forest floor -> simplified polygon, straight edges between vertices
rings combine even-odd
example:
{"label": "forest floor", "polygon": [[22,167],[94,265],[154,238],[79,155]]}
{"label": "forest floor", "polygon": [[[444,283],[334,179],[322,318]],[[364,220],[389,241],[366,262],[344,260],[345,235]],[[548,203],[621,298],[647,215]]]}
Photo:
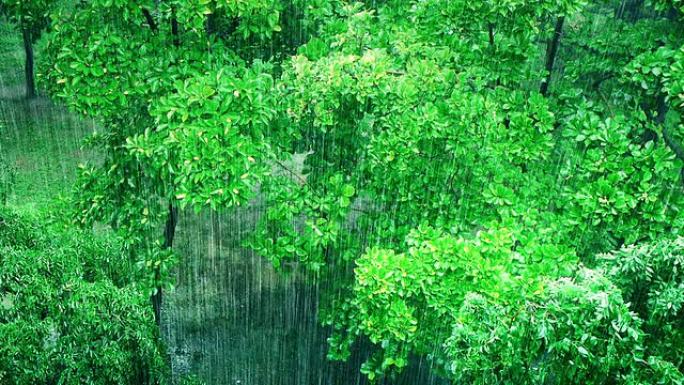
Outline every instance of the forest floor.
{"label": "forest floor", "polygon": [[0,22],[0,154],[16,172],[15,184],[8,203],[26,210],[38,210],[48,207],[54,207],[71,191],[78,164],[94,156],[92,152],[81,148],[81,142],[85,137],[93,132],[93,125],[74,117],[61,106],[55,104],[42,95],[30,101],[25,99],[25,88],[23,68],[24,56],[19,34],[6,23]]}

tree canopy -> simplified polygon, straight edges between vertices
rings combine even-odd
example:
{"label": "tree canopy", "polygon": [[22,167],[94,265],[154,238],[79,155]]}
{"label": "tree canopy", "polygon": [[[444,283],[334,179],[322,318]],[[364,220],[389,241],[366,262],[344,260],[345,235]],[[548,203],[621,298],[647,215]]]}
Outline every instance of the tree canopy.
{"label": "tree canopy", "polygon": [[[266,207],[247,245],[282,269],[295,264],[306,266],[316,279],[332,281],[320,318],[331,330],[328,357],[345,361],[362,343],[371,347],[361,371],[374,383],[407,369],[415,356],[429,357],[442,377],[456,384],[680,384],[684,382],[682,241],[684,157],[681,109],[684,105],[684,5],[679,1],[502,0],[498,1],[433,0],[408,1],[282,0],[91,0],[56,8],[51,20],[41,72],[47,91],[77,113],[94,118],[101,128],[88,142],[103,151],[103,159],[82,167],[73,202],[76,222],[86,227],[102,221],[117,231],[138,287],[151,297],[156,321],[160,323],[163,288],[172,281],[174,235],[180,209],[227,210],[262,199]],[[122,289],[111,283],[76,288],[87,293]],[[131,292],[129,300],[141,307],[131,314],[143,321],[143,304]],[[28,275],[38,275],[42,261],[30,262]]]}

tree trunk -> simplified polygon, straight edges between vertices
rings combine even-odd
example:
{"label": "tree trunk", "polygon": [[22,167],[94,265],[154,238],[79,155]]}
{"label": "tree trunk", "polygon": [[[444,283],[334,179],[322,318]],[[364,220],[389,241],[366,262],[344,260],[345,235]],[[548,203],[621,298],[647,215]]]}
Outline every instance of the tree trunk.
{"label": "tree trunk", "polygon": [[171,29],[172,29],[173,43],[175,47],[179,47],[180,45],[179,30],[179,26],[178,21],[176,16],[176,12],[175,8],[172,8]]}
{"label": "tree trunk", "polygon": [[145,18],[148,25],[155,34],[157,30],[157,26],[152,15],[148,9],[142,8],[142,12]]}
{"label": "tree trunk", "polygon": [[[164,243],[163,245],[164,249],[168,249],[172,248],[178,219],[178,209],[171,203],[169,203],[168,210],[169,210],[164,232]],[[161,311],[163,290],[161,284],[158,284],[156,288],[156,292],[152,295],[151,300],[153,306],[155,321],[159,327],[161,324]],[[158,283],[161,279],[161,266],[157,266],[155,269],[155,279]]]}
{"label": "tree trunk", "polygon": [[495,47],[494,24],[490,23],[488,25],[488,31],[489,43],[490,47],[494,49]]}
{"label": "tree trunk", "polygon": [[23,29],[22,31],[25,53],[25,67],[26,89],[26,97],[29,99],[35,98],[36,94],[34,72],[34,56],[33,52],[31,32],[27,29]]}
{"label": "tree trunk", "polygon": [[547,72],[547,76],[543,81],[540,88],[540,92],[545,98],[548,94],[548,90],[552,75],[558,49],[563,28],[565,17],[561,16],[557,19],[556,23],[553,36],[547,47],[546,58],[546,64],[545,68]]}

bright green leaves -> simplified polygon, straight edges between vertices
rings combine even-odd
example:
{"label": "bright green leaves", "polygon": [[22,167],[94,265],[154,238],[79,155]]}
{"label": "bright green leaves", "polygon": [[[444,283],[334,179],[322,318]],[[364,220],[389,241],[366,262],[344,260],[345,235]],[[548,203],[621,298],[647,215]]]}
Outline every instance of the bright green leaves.
{"label": "bright green leaves", "polygon": [[392,65],[386,52],[379,50],[368,50],[362,56],[352,55],[336,55],[322,59],[317,62],[312,62],[304,56],[296,56],[291,63],[291,72],[286,73],[283,84],[289,88],[285,90],[288,94],[288,113],[297,120],[302,119],[309,114],[313,115],[313,124],[323,130],[339,121],[337,114],[341,114],[345,109],[354,108],[380,95],[381,90],[388,89],[388,82],[392,80],[391,72]]}
{"label": "bright green leaves", "polygon": [[550,378],[565,384],[603,383],[613,381],[621,382],[624,375],[639,377],[643,369],[639,363],[643,335],[639,330],[640,321],[629,310],[616,287],[598,272],[582,269],[574,279],[564,278],[547,281],[544,293],[527,299],[517,304],[502,304],[475,293],[468,294],[460,308],[450,336],[444,346],[448,368],[455,381],[476,384],[498,384],[502,383],[535,384]]}
{"label": "bright green leaves", "polygon": [[[144,131],[154,123],[148,112],[148,103],[168,91],[172,80],[166,77],[177,74],[167,69],[173,57],[166,44],[164,37],[145,27],[146,20],[138,3],[126,1],[96,1],[65,10],[54,18],[54,30],[47,40],[45,78],[49,92],[61,98],[76,112],[95,118],[102,131],[89,141],[101,151],[105,159],[95,167],[83,166],[77,184],[77,193],[74,197],[77,220],[84,226],[101,221],[112,225],[125,241],[123,246],[133,262],[152,260],[152,267],[143,262],[139,264],[144,277],[149,277],[155,269],[167,272],[171,266],[168,258],[157,258],[160,252],[157,232],[161,221],[165,219],[165,205],[160,202],[159,197],[168,194],[168,189],[157,177],[157,173],[143,171],[136,157],[125,148],[126,138]],[[152,2],[143,5],[150,8]],[[144,289],[152,292],[152,286]]]}
{"label": "bright green leaves", "polygon": [[[530,177],[519,172],[531,162],[548,158],[553,144],[551,132],[555,120],[545,100],[538,95],[529,96],[522,92],[472,92],[475,85],[467,74],[457,75],[445,62],[450,56],[438,54],[439,50],[414,43],[414,48],[398,58],[391,56],[386,49],[365,50],[360,54],[332,53],[314,62],[303,56],[295,57],[283,78],[287,112],[295,123],[290,129],[302,126],[292,137],[301,138],[313,134],[326,140],[317,141],[312,153],[307,159],[307,166],[318,171],[312,174],[317,178],[327,174],[323,167],[332,165],[346,172],[352,180],[363,175],[363,185],[358,189],[369,192],[375,204],[395,208],[392,217],[373,217],[375,231],[383,238],[400,239],[422,219],[444,223],[467,212],[474,216],[485,212],[483,205],[469,199],[482,193],[481,185],[488,185],[498,170],[506,170],[507,190],[514,195],[514,188],[527,184]],[[455,204],[466,199],[477,206],[465,208]],[[417,54],[424,49],[436,56],[426,58]],[[345,39],[339,49],[353,48],[353,44]],[[322,133],[307,131],[309,123],[311,128]],[[399,230],[394,223],[403,223]]]}
{"label": "bright green leaves", "polygon": [[62,224],[39,225],[33,220],[23,218],[5,210],[0,210],[0,216],[7,219],[0,224],[0,357],[0,381],[10,384],[59,383],[69,385],[86,383],[97,384],[136,384],[148,379],[164,380],[165,362],[156,337],[158,332],[148,309],[148,296],[130,283],[135,279],[125,257],[118,249],[118,243],[96,238],[91,234],[64,228]]}
{"label": "bright green leaves", "polygon": [[[645,52],[635,58],[625,70],[625,77],[631,82],[641,87],[644,94],[651,97],[666,97],[669,105],[680,111],[684,106],[684,67],[682,63],[684,60],[684,45],[675,48],[671,45],[667,45],[651,52]],[[682,44],[681,40],[674,43]]]}
{"label": "bright green leaves", "polygon": [[297,53],[303,56],[310,60],[315,61],[321,58],[326,55],[329,51],[329,47],[325,43],[325,42],[318,38],[312,38],[309,42],[304,45],[300,46]]}
{"label": "bright green leaves", "polygon": [[[47,90],[64,100],[71,108],[82,114],[98,118],[109,124],[127,119],[149,98],[156,94],[156,90],[147,84],[160,76],[159,71],[167,65],[168,55],[164,52],[160,40],[149,30],[118,19],[110,23],[106,22],[116,10],[90,5],[70,13],[65,11],[53,20],[56,25],[48,40],[46,52],[49,65],[43,69]],[[143,15],[138,13],[135,22],[143,23]]]}
{"label": "bright green leaves", "polygon": [[[552,376],[567,384],[601,383],[654,376],[658,380],[679,374],[644,367],[642,322],[631,312],[618,289],[598,271],[581,270],[570,278],[560,278],[552,267],[554,263],[575,264],[559,255],[552,255],[535,262],[528,245],[515,246],[510,233],[502,229],[481,233],[472,239],[449,236],[428,228],[419,228],[407,238],[407,252],[401,254],[391,250],[372,249],[358,259],[352,298],[325,320],[339,332],[333,338],[333,357],[345,358],[345,334],[368,337],[378,350],[364,366],[364,371],[371,379],[406,366],[408,352],[429,354],[446,370],[453,381],[480,384],[498,384],[503,383],[534,384]],[[537,262],[549,263],[544,270],[534,269]],[[572,368],[567,368],[567,362],[573,362]]]}
{"label": "bright green leaves", "polygon": [[262,40],[281,30],[280,23],[280,11],[282,7],[280,0],[175,0],[163,6],[165,11],[176,17],[178,22],[186,29],[196,34],[204,34],[208,17],[228,20],[238,20],[236,27],[232,32],[244,39],[255,37]]}
{"label": "bright green leaves", "polygon": [[267,170],[265,161],[268,151],[264,136],[274,115],[273,80],[266,71],[267,67],[256,65],[249,69],[220,69],[203,76],[196,76],[176,83],[173,91],[151,105],[150,113],[155,120],[156,128],[128,140],[127,148],[142,162],[158,172],[161,178],[170,183],[170,190],[182,206],[188,205],[198,208],[205,206],[215,208],[236,206],[246,202],[251,196],[256,185]]}
{"label": "bright green leaves", "polygon": [[[641,321],[629,309],[623,300],[620,291],[606,278],[598,272],[590,270],[580,270],[575,279],[560,279],[549,284],[547,295],[543,297],[539,323],[529,326],[543,328],[544,333],[543,340],[548,356],[542,359],[541,366],[546,368],[546,377],[552,373],[558,375],[562,383],[585,383],[591,380],[608,381],[612,378],[619,379],[622,373],[638,366],[634,356],[640,357],[642,333],[639,329]],[[568,361],[574,363],[573,368],[567,368]]]}
{"label": "bright green leaves", "polygon": [[512,204],[514,199],[514,191],[502,184],[491,184],[482,194],[485,201],[495,206],[507,206]]}
{"label": "bright green leaves", "polygon": [[651,95],[656,95],[663,91],[668,93],[668,86],[672,78],[671,67],[675,62],[675,56],[676,52],[668,46],[657,49],[653,52],[647,52],[640,55],[630,62],[625,69],[626,75],[630,81],[636,84],[642,88],[644,93]]}
{"label": "bright green leaves", "polygon": [[679,108],[684,108],[684,45],[677,50],[674,56],[674,60],[670,66],[668,72],[662,72],[665,79],[665,84],[664,91],[668,94],[675,105]]}
{"label": "bright green leaves", "polygon": [[495,83],[520,82],[529,77],[528,60],[535,55],[537,40],[542,35],[546,20],[561,15],[570,14],[578,10],[584,1],[559,1],[555,0],[533,1],[512,0],[506,1],[480,1],[476,2],[464,0],[429,0],[417,2],[409,13],[416,24],[415,28],[424,40],[433,39],[436,35],[439,41],[449,46],[459,55],[460,64],[466,68],[475,66],[480,75]]}
{"label": "bright green leaves", "polygon": [[677,365],[681,365],[684,354],[684,343],[681,318],[684,312],[684,241],[680,236],[670,239],[663,239],[646,244],[625,247],[599,257],[599,261],[606,270],[608,275],[622,291],[626,300],[632,303],[632,307],[645,322],[645,328],[648,333],[648,349],[651,354],[663,357]]}
{"label": "bright green leaves", "polygon": [[[427,355],[453,382],[478,384],[599,383],[607,382],[636,384],[648,377],[675,383],[681,377],[666,360],[644,354],[642,326],[615,288],[599,271],[580,269],[577,254],[591,264],[593,252],[661,236],[682,227],[679,163],[661,139],[662,128],[649,116],[628,112],[638,105],[647,112],[682,103],[682,70],[666,21],[648,24],[604,23],[613,12],[600,3],[580,17],[572,16],[582,1],[390,1],[348,4],[343,1],[295,1],[306,18],[303,29],[318,32],[294,57],[271,67],[254,58],[277,57],[278,29],[295,30],[291,7],[274,0],[208,0],[145,2],[101,0],[85,4],[55,21],[55,32],[48,46],[51,90],[79,111],[99,119],[106,132],[94,141],[107,152],[102,166],[81,173],[78,209],[85,224],[105,219],[124,234],[149,288],[161,286],[173,263],[173,254],[163,250],[157,232],[170,206],[219,209],[245,204],[257,196],[266,208],[249,245],[281,269],[300,261],[320,277],[335,277],[333,299],[322,318],[333,328],[330,357],[345,359],[357,338],[369,339],[376,350],[361,370],[372,380],[409,366],[410,355]],[[645,307],[667,320],[664,340],[678,342],[683,296],[675,278],[667,275],[638,285],[650,287]],[[561,52],[563,68],[548,99],[536,92],[543,54],[539,42],[548,39],[553,18],[568,17]],[[669,359],[663,352],[681,348],[667,341],[653,353]],[[672,111],[665,127],[679,129],[679,116]],[[623,287],[623,270],[608,275]],[[628,83],[644,90],[630,93]],[[290,41],[306,41],[304,32]],[[638,270],[650,279],[657,273]],[[661,37],[666,48],[656,48]]]}
{"label": "bright green leaves", "polygon": [[345,185],[342,191],[342,195],[339,200],[339,204],[341,208],[346,208],[350,206],[352,201],[351,200],[354,196],[356,192],[355,188],[353,186],[349,185]]}
{"label": "bright green leaves", "polygon": [[346,249],[340,257],[345,258],[354,252],[354,237],[343,230],[350,221],[349,215],[356,192],[354,187],[344,182],[341,175],[331,176],[326,182],[326,191],[318,193],[307,181],[308,176],[299,174],[294,165],[286,166],[279,160],[274,167],[276,175],[264,182],[263,191],[266,195],[266,213],[249,245],[262,255],[270,259],[276,267],[282,267],[284,263],[302,262],[313,271],[319,271],[330,259],[332,250],[343,245]]}
{"label": "bright green leaves", "polygon": [[[257,250],[279,264],[286,260],[336,264],[351,257],[356,265],[353,285],[325,311],[324,319],[336,331],[330,339],[330,358],[346,359],[355,340],[366,337],[378,348],[361,370],[372,380],[407,365],[409,354],[428,355],[457,382],[487,384],[544,382],[555,376],[565,383],[638,381],[653,374],[648,370],[668,372],[668,365],[639,353],[636,360],[622,357],[643,349],[640,322],[629,310],[617,289],[598,271],[583,270],[575,277],[578,253],[588,262],[593,250],[606,250],[616,244],[654,238],[680,227],[681,193],[671,190],[678,182],[678,165],[667,147],[654,144],[647,130],[660,131],[638,115],[612,111],[613,101],[580,101],[575,87],[584,81],[596,88],[612,76],[620,77],[632,44],[621,44],[615,58],[594,52],[607,52],[622,29],[612,28],[576,49],[585,52],[591,74],[566,62],[573,87],[560,87],[558,100],[532,92],[529,80],[538,77],[538,39],[548,37],[549,19],[572,14],[583,2],[565,1],[475,3],[467,1],[426,1],[380,6],[375,13],[360,5],[342,6],[337,16],[321,15],[329,24],[286,66],[279,89],[290,124],[278,149],[286,155],[307,152],[301,178],[284,178],[267,189],[268,217],[261,226]],[[318,234],[310,224],[343,212],[348,207],[360,209],[352,215],[354,226],[327,227]],[[331,175],[350,182],[362,200],[333,199]],[[346,245],[357,229],[368,238],[360,240],[369,250],[358,257],[359,244]],[[635,26],[630,36],[658,36],[660,24],[640,35]],[[515,230],[483,232],[474,237],[465,235],[494,226]],[[658,64],[641,73],[665,73],[665,65]],[[677,292],[664,292],[674,310]],[[567,33],[584,21],[572,18]],[[331,243],[314,244],[312,234]],[[655,367],[641,371],[649,359]],[[651,42],[639,42],[638,47],[652,47]],[[569,362],[577,367],[563,374]],[[444,233],[464,234],[460,239]],[[441,230],[425,230],[425,224]]]}
{"label": "bright green leaves", "polygon": [[358,266],[355,272],[357,284],[355,289],[359,294],[359,312],[368,314],[368,319],[363,320],[358,326],[360,332],[369,335],[371,342],[378,344],[381,340],[390,339],[396,339],[400,341],[408,341],[416,331],[417,322],[412,314],[414,309],[408,308],[404,299],[412,296],[417,289],[414,284],[417,275],[411,272],[420,268],[415,263],[411,263],[410,257],[402,254],[397,254],[390,250],[370,250],[370,251],[356,261]]}
{"label": "bright green leaves", "polygon": [[[545,275],[556,276],[553,270],[537,271],[530,275],[525,269],[536,265],[530,255],[522,255],[515,251],[515,241],[510,231],[503,228],[480,233],[473,238],[455,237],[428,227],[420,227],[411,233],[406,241],[407,251],[403,253],[381,249],[371,249],[356,261],[353,295],[346,306],[345,318],[341,320],[335,311],[325,320],[337,330],[357,336],[364,335],[381,350],[364,367],[368,373],[381,374],[394,370],[401,370],[407,363],[409,352],[440,354],[441,344],[449,335],[451,325],[459,320],[464,321],[459,312],[470,293],[478,293],[492,303],[516,307],[529,296],[537,296],[544,292]],[[559,257],[555,263],[568,263],[559,255],[548,258]],[[343,349],[333,356],[345,358]],[[344,337],[334,336],[332,341],[344,341]]]}
{"label": "bright green leaves", "polygon": [[[522,372],[532,372],[525,369],[538,353],[541,343],[541,339],[531,338],[525,339],[528,330],[524,327],[514,327],[514,323],[526,326],[535,320],[530,313],[517,306],[507,306],[498,304],[475,292],[467,294],[457,312],[458,316],[451,326],[450,334],[444,343],[445,357],[442,359],[450,376],[456,381],[475,384],[495,384],[515,379],[517,383],[524,384],[526,380]],[[523,342],[530,342],[523,348]]]}
{"label": "bright green leaves", "polygon": [[203,33],[206,17],[215,13],[215,2],[211,0],[193,0],[189,1],[185,0],[177,0],[165,5],[167,12],[171,14],[171,17],[176,17],[179,24],[185,26],[183,27],[197,34]]}
{"label": "bright green leaves", "polygon": [[23,0],[2,0],[0,3],[0,13],[8,16],[12,22],[16,23],[20,29],[28,30],[36,34],[47,25],[48,15],[55,2],[54,0],[33,0],[29,1]]}
{"label": "bright green leaves", "polygon": [[[618,116],[613,119],[602,120],[593,112],[580,109],[569,121],[565,136],[574,139],[577,143],[576,158],[570,160],[560,174],[567,175],[568,183],[561,199],[568,219],[593,247],[606,250],[611,248],[611,243],[625,242],[629,244],[642,239],[654,239],[665,231],[682,226],[677,208],[681,203],[681,196],[672,192],[671,187],[679,183],[679,168],[668,147],[654,145],[653,141],[641,141],[644,134],[632,126],[626,117]],[[590,231],[595,233],[596,239],[590,239]]]}
{"label": "bright green leaves", "polygon": [[259,44],[280,29],[280,1],[266,0],[215,1],[211,0],[138,1],[123,0],[99,0],[72,5],[55,16],[53,32],[47,44],[48,61],[45,76],[51,93],[62,98],[72,109],[96,119],[105,132],[91,142],[103,150],[106,159],[96,167],[85,167],[79,182],[76,202],[79,222],[86,224],[102,221],[112,224],[126,239],[126,249],[146,274],[145,284],[152,290],[166,281],[173,261],[172,255],[160,249],[168,246],[169,239],[160,242],[160,223],[169,218],[169,206],[219,209],[233,207],[248,202],[263,177],[272,168],[268,162],[272,157],[267,137],[276,116],[276,97],[272,66],[255,59],[269,51]]}
{"label": "bright green leaves", "polygon": [[280,0],[243,0],[239,1],[225,0],[219,0],[217,8],[220,9],[225,8],[230,15],[234,15],[242,20],[236,32],[246,39],[254,36],[258,39],[264,39],[281,30],[280,21],[280,11],[282,7]]}

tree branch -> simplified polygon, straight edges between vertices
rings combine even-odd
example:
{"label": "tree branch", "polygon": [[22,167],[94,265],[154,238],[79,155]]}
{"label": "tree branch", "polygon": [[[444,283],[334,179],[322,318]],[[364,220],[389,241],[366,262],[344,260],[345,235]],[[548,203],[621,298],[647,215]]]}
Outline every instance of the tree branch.
{"label": "tree branch", "polygon": [[592,85],[592,89],[596,90],[597,89],[606,81],[615,77],[615,73],[607,73],[602,76],[594,81]]}
{"label": "tree branch", "polygon": [[286,171],[301,182],[303,185],[307,185],[308,186],[313,190],[313,186],[310,185],[307,180],[303,178],[303,177],[286,166],[281,162],[277,159],[274,159],[277,165],[282,169]]}
{"label": "tree branch", "polygon": [[172,8],[172,15],[171,24],[173,39],[173,43],[175,47],[179,47],[180,45],[179,32],[179,26],[178,21],[176,16],[176,12],[175,8]]}
{"label": "tree branch", "polygon": [[545,98],[548,94],[549,85],[551,81],[552,75],[560,40],[564,24],[565,19],[564,15],[557,18],[553,36],[547,47],[546,60],[545,68],[547,72],[547,77],[543,81],[540,87],[540,92]]}
{"label": "tree branch", "polygon": [[489,43],[490,47],[495,48],[495,41],[494,30],[494,26],[492,23],[488,23],[488,31]]}

